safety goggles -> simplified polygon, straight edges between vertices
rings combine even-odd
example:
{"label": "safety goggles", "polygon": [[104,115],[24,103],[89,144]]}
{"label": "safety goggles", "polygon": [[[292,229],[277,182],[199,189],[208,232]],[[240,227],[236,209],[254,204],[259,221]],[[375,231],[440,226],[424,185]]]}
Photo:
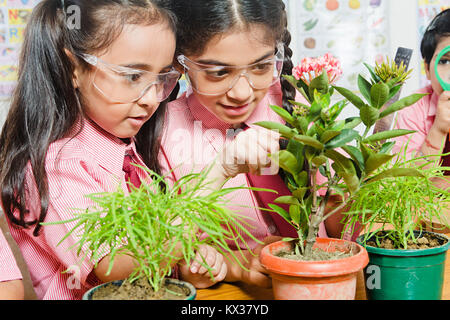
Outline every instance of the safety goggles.
{"label": "safety goggles", "polygon": [[144,70],[135,69],[116,65],[108,63],[95,56],[87,54],[83,54],[79,56],[89,64],[97,68],[92,77],[92,83],[97,90],[110,101],[116,103],[131,103],[139,100],[152,89],[155,90],[157,101],[161,102],[168,98],[175,87],[180,76],[179,72],[173,69],[165,73],[155,73]]}
{"label": "safety goggles", "polygon": [[182,54],[177,57],[178,62],[184,67],[185,71],[186,77],[193,89],[199,93],[205,95],[220,95],[225,93],[232,89],[241,77],[246,77],[251,87],[255,89],[266,89],[275,83],[280,77],[283,68],[284,54],[284,45],[280,42],[276,47],[275,53],[272,57],[253,64],[242,66],[227,66],[203,64],[191,60]]}

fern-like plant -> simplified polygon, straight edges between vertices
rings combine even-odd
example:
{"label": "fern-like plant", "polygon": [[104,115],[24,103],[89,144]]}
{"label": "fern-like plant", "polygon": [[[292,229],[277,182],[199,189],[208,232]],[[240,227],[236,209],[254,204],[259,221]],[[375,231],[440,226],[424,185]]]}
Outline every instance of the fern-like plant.
{"label": "fern-like plant", "polygon": [[[229,253],[244,268],[231,248],[230,244],[234,244],[237,249],[246,244],[243,234],[261,244],[248,230],[252,227],[247,219],[230,210],[223,196],[242,188],[225,188],[218,190],[209,190],[206,178],[207,170],[201,173],[186,175],[171,185],[161,176],[145,168],[141,168],[148,171],[152,179],[148,182],[143,182],[139,188],[131,185],[131,192],[127,195],[120,186],[117,191],[86,195],[96,205],[84,211],[76,213],[72,220],[57,222],[64,223],[76,221],[76,225],[70,231],[60,242],[64,241],[70,235],[76,233],[79,240],[75,245],[81,260],[90,259],[95,262],[99,260],[105,252],[109,252],[110,262],[108,273],[113,266],[115,257],[121,254],[131,255],[137,261],[137,267],[128,280],[132,282],[142,277],[146,277],[155,292],[160,290],[166,277],[171,274],[173,266],[181,259],[192,261],[199,246],[203,244],[213,245],[222,254]],[[212,278],[211,268],[203,261],[202,266],[208,269]],[[207,237],[198,237],[202,232],[207,233]]]}

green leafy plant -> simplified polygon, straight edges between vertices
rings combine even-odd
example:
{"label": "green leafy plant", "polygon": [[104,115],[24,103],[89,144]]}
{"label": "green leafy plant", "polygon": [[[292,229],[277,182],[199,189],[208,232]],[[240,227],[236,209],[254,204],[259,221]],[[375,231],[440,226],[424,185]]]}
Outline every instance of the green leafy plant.
{"label": "green leafy plant", "polygon": [[[378,169],[395,157],[390,153],[394,143],[388,139],[412,133],[408,130],[390,130],[374,134],[370,134],[372,128],[377,121],[416,102],[425,95],[415,94],[404,98],[384,108],[385,104],[397,93],[407,77],[403,69],[394,68],[392,63],[385,62],[376,69],[365,64],[370,74],[369,81],[359,74],[358,83],[361,97],[348,89],[331,85],[342,71],[337,60],[329,54],[315,59],[306,58],[293,71],[293,76],[284,76],[304,97],[308,104],[292,101],[293,109],[291,113],[277,106],[270,107],[286,121],[286,125],[272,122],[259,122],[258,126],[277,131],[283,138],[288,140],[287,148],[271,156],[278,162],[286,177],[286,183],[293,195],[280,197],[270,207],[295,227],[299,233],[295,249],[303,254],[309,255],[316,240],[320,223],[332,215],[347,207],[353,195],[366,184],[384,178],[406,176],[423,176],[421,172],[414,168],[388,168],[380,173]],[[340,119],[339,115],[349,103],[353,105],[359,110],[359,116]],[[337,195],[340,199],[339,203],[325,214],[330,198]],[[335,103],[331,103],[333,94],[337,91],[345,98]],[[365,126],[362,136],[355,128],[360,125]],[[275,203],[290,205],[288,212]],[[323,178],[323,182],[318,180],[318,172]],[[378,72],[382,69],[382,77]]]}
{"label": "green leafy plant", "polygon": [[[419,157],[408,160],[405,153],[401,152],[395,160],[384,165],[376,171],[381,172],[389,170],[407,170],[415,167],[423,176],[408,176],[380,179],[374,179],[365,184],[352,196],[349,210],[344,213],[348,216],[347,226],[352,229],[358,224],[369,230],[364,236],[363,243],[367,243],[368,239],[374,239],[377,244],[384,238],[390,239],[394,248],[407,249],[409,243],[417,243],[417,238],[412,231],[418,230],[422,232],[423,222],[428,222],[431,226],[434,221],[448,227],[448,223],[442,216],[443,211],[448,210],[450,202],[450,192],[438,187],[433,183],[440,179],[444,179],[444,171],[450,169],[436,164],[440,156]],[[431,161],[434,157],[436,161]]]}
{"label": "green leafy plant", "polygon": [[[81,259],[90,259],[97,263],[105,252],[109,252],[110,261],[108,274],[114,264],[114,259],[121,254],[131,255],[137,263],[136,269],[129,278],[130,283],[142,277],[147,278],[155,293],[161,289],[165,278],[171,274],[173,266],[182,259],[188,262],[192,261],[199,246],[203,244],[210,244],[223,254],[228,253],[245,269],[238,258],[230,247],[229,243],[235,244],[237,249],[246,244],[243,234],[261,244],[247,229],[251,227],[247,219],[228,209],[228,203],[222,196],[242,188],[225,188],[218,190],[209,190],[206,178],[207,170],[202,173],[186,175],[171,185],[159,175],[145,168],[140,168],[147,170],[152,178],[149,182],[143,182],[139,189],[131,185],[131,192],[127,195],[120,186],[117,191],[86,195],[95,205],[82,212],[76,212],[73,219],[57,223],[77,222],[60,242],[73,234],[79,239],[74,245]],[[211,269],[204,260],[201,264],[207,268],[212,278]],[[203,232],[207,233],[207,237],[198,237]]]}

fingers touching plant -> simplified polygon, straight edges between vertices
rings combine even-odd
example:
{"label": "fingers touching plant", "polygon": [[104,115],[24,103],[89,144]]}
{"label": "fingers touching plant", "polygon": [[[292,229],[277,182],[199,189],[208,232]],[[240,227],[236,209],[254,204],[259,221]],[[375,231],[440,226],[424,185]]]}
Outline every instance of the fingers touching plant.
{"label": "fingers touching plant", "polygon": [[[272,122],[258,122],[259,126],[279,132],[283,138],[288,140],[287,148],[272,156],[285,173],[287,185],[293,195],[280,197],[275,202],[289,205],[289,213],[273,203],[270,207],[294,226],[298,231],[297,251],[309,254],[316,239],[320,223],[329,217],[347,206],[352,195],[368,182],[387,177],[408,176],[422,176],[415,168],[391,168],[380,172],[378,169],[393,158],[390,152],[394,144],[389,139],[414,132],[406,130],[391,130],[370,135],[371,129],[378,120],[392,113],[402,109],[418,101],[423,95],[415,94],[402,99],[387,107],[383,107],[400,89],[408,75],[403,68],[396,67],[394,63],[385,62],[374,69],[366,64],[371,76],[369,80],[360,75],[358,79],[358,84],[362,98],[358,95],[345,88],[333,86],[333,83],[342,72],[335,58],[328,54],[324,57],[303,60],[303,64],[293,69],[293,76],[284,76],[306,99],[307,104],[291,101],[294,109],[291,113],[277,106],[270,107],[286,121],[286,125]],[[359,116],[340,119],[339,115],[350,102],[359,109]],[[329,201],[332,195],[341,197],[338,205],[325,213]],[[337,90],[345,99],[331,104],[332,96]],[[365,126],[362,136],[355,128],[360,124]]]}

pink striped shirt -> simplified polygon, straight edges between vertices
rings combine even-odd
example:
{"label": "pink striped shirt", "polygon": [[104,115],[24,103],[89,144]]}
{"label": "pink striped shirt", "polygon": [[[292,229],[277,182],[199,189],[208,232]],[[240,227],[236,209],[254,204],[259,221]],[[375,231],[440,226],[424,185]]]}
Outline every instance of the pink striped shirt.
{"label": "pink striped shirt", "polygon": [[404,146],[408,143],[407,153],[420,150],[434,122],[436,113],[439,96],[435,93],[430,85],[421,89],[416,93],[426,93],[430,94],[421,99],[413,105],[405,108],[398,112],[394,125],[394,129],[400,129],[415,130],[416,132],[412,134],[395,138],[396,144],[393,149],[393,153],[398,153],[401,149]]}
{"label": "pink striped shirt", "polygon": [[[46,170],[48,178],[49,192],[49,204],[45,223],[71,219],[73,215],[73,209],[85,209],[93,205],[84,195],[94,193],[115,191],[120,184],[125,192],[128,193],[122,169],[125,153],[132,153],[134,162],[140,165],[145,166],[137,152],[133,141],[128,145],[117,138],[110,135],[89,121],[84,121],[84,126],[80,133],[72,138],[65,138],[51,144],[48,150],[46,158]],[[71,223],[43,226],[38,237],[34,237],[32,233],[34,228],[26,229],[20,228],[10,224],[11,232],[21,250],[30,272],[34,288],[39,299],[80,299],[86,290],[98,284],[99,281],[92,272],[94,264],[86,259],[80,263],[80,257],[76,255],[76,250],[69,247],[79,239],[76,234],[70,237],[59,245],[57,244],[76,223]],[[38,219],[40,204],[35,182],[29,166],[27,173],[27,206],[30,211],[28,220]],[[142,170],[137,168],[139,178],[144,179],[148,175]],[[102,253],[102,257],[109,253],[105,248]]]}
{"label": "pink striped shirt", "polygon": [[[166,121],[166,126],[162,141],[160,161],[164,166],[172,170],[174,178],[177,179],[189,173],[202,171],[229,142],[234,138],[230,131],[230,125],[217,118],[204,107],[200,103],[193,94],[188,97],[184,94],[178,99],[169,104]],[[253,227],[249,230],[256,238],[261,240],[270,235],[278,235],[278,231],[274,223],[268,214],[257,209],[258,204],[252,191],[246,190],[240,190],[225,197],[230,201],[230,209],[249,218]],[[253,124],[260,121],[273,121],[283,123],[285,121],[269,108],[270,105],[282,106],[282,93],[279,82],[270,88],[268,92],[245,123],[250,127],[259,127]],[[224,187],[246,187],[250,186],[246,175],[240,174],[228,181]],[[244,235],[243,236],[251,249],[258,244]],[[326,232],[322,223],[319,236],[326,236]]]}
{"label": "pink striped shirt", "polygon": [[0,229],[0,282],[4,281],[8,281],[22,279],[22,275],[7,241],[2,231]]}

